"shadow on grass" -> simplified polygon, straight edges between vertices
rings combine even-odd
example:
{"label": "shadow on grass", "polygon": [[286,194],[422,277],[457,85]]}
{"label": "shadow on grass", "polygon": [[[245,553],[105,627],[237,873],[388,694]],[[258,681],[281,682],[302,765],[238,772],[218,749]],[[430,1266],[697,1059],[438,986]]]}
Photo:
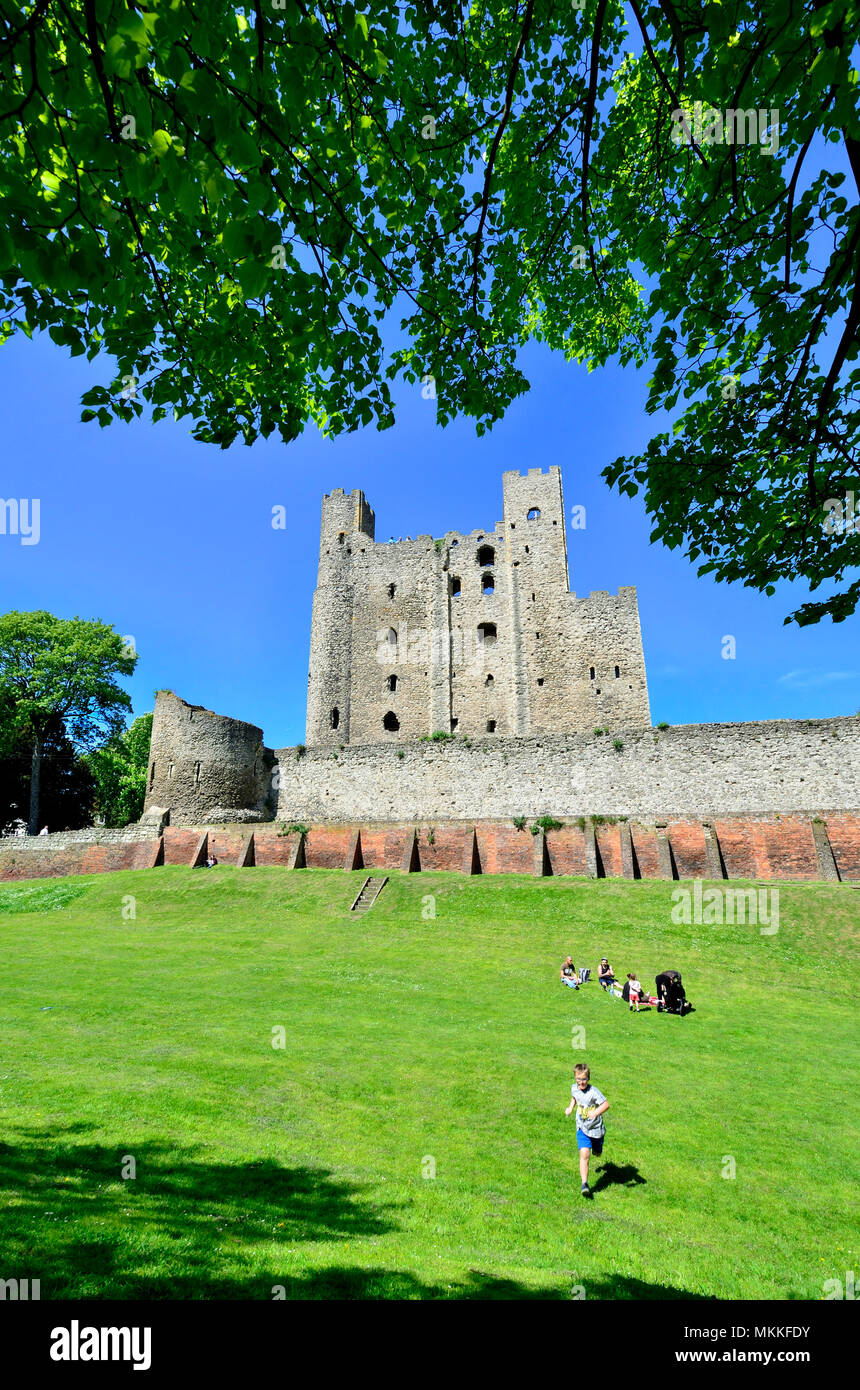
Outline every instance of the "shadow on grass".
{"label": "shadow on grass", "polygon": [[[232,1164],[201,1160],[193,1149],[180,1149],[155,1142],[133,1144],[126,1150],[78,1142],[71,1137],[83,1128],[77,1124],[68,1131],[27,1133],[18,1146],[0,1144],[0,1274],[42,1279],[42,1297],[153,1298],[271,1297],[270,1286],[281,1281],[276,1270],[248,1280],[236,1267],[253,1255],[258,1262],[260,1243],[271,1243],[275,1263],[283,1248],[305,1242],[342,1241],[383,1235],[397,1228],[390,1218],[392,1204],[370,1203],[359,1185],[335,1178],[325,1168],[285,1167],[270,1159]],[[126,1154],[135,1159],[136,1177],[121,1179]]]}
{"label": "shadow on grass", "polygon": [[[371,1202],[358,1184],[338,1180],[323,1168],[284,1167],[270,1159],[232,1164],[203,1161],[194,1149],[181,1149],[156,1142],[132,1145],[137,1177],[122,1181],[123,1150],[85,1142],[78,1137],[91,1126],[78,1123],[58,1131],[26,1131],[17,1145],[0,1144],[0,1276],[40,1279],[42,1299],[197,1300],[423,1300],[564,1301],[572,1296],[567,1283],[542,1291],[476,1269],[452,1282],[426,1282],[410,1271],[340,1264],[295,1272],[297,1246],[308,1243],[359,1240],[396,1231],[394,1203]],[[681,1299],[698,1297],[679,1289],[650,1284],[619,1274],[597,1281],[583,1280],[588,1299]],[[596,1186],[643,1181],[634,1167],[606,1165]]]}
{"label": "shadow on grass", "polygon": [[608,1162],[603,1165],[598,1177],[592,1185],[593,1194],[612,1186],[622,1186],[631,1187],[645,1184],[646,1180],[633,1164],[619,1165]]}

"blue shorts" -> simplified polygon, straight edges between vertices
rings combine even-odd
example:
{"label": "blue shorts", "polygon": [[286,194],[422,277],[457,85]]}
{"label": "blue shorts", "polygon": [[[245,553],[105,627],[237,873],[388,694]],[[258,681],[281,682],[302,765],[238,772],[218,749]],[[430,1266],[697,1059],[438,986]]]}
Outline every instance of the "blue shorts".
{"label": "blue shorts", "polygon": [[591,1149],[595,1156],[600,1156],[603,1149],[605,1134],[599,1138],[586,1135],[581,1129],[577,1128],[576,1134],[577,1140],[577,1145],[579,1149]]}

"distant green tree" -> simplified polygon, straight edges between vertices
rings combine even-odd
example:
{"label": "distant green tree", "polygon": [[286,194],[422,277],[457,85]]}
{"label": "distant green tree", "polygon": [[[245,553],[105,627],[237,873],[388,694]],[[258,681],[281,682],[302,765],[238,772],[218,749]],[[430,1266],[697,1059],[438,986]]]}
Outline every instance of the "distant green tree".
{"label": "distant green tree", "polygon": [[0,616],[0,704],[6,720],[5,742],[25,740],[30,750],[28,834],[36,834],[40,815],[42,761],[48,732],[60,728],[76,749],[83,751],[123,729],[124,711],[130,708],[130,696],[116,684],[116,676],[131,676],[138,658],[114,629],[97,620],[61,619],[45,611],[13,612]]}
{"label": "distant green tree", "polygon": [[[53,829],[75,829],[90,825],[93,817],[94,781],[90,769],[65,735],[61,722],[57,720],[45,730],[43,740],[40,811],[41,820]],[[0,833],[7,833],[28,817],[32,763],[32,750],[26,733],[15,735],[10,721],[0,708]]]}
{"label": "distant green tree", "polygon": [[137,718],[126,731],[114,736],[104,745],[86,755],[84,759],[94,778],[94,809],[104,820],[106,826],[119,828],[139,819],[143,811],[146,789],[146,780],[153,715],[149,712]]}

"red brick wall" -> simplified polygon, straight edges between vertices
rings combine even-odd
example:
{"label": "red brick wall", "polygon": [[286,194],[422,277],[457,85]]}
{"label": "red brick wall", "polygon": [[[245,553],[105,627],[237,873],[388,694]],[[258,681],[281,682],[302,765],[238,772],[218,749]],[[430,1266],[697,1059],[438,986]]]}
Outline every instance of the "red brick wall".
{"label": "red brick wall", "polygon": [[826,825],[829,840],[840,875],[844,879],[860,879],[860,820],[856,817],[836,815],[827,817]]}
{"label": "red brick wall", "polygon": [[679,878],[707,878],[711,876],[707,860],[703,828],[700,822],[674,821],[669,823],[666,833],[669,837]]}
{"label": "red brick wall", "polygon": [[[531,874],[533,870],[535,846],[535,837],[526,829],[519,831],[508,823],[479,823],[475,828],[477,836],[478,850],[483,873],[520,873]],[[463,855],[468,849],[468,836],[463,835],[461,845],[460,866],[463,861]]]}
{"label": "red brick wall", "polygon": [[348,826],[322,826],[310,828],[305,843],[306,863],[308,867],[343,868],[350,843],[353,827]]}
{"label": "red brick wall", "polygon": [[[447,825],[433,827],[434,844],[428,843],[429,826],[422,826],[419,830],[419,857],[422,870],[441,870],[457,872],[462,871],[463,859],[473,831],[472,826]],[[362,844],[364,841],[364,832],[362,832]],[[484,872],[492,871],[485,867]]]}
{"label": "red brick wall", "polygon": [[630,826],[632,843],[641,879],[651,879],[659,877],[659,869],[658,848],[656,831],[652,828],[633,823]]}
{"label": "red brick wall", "polygon": [[809,880],[821,878],[821,874],[810,822],[806,819],[784,816],[778,820],[754,822],[751,829],[756,858],[756,870],[755,877],[791,880]]}
{"label": "red brick wall", "polygon": [[191,830],[172,827],[165,827],[163,832],[164,850],[164,865],[190,865],[200,840],[202,832],[196,829]]}
{"label": "red brick wall", "polygon": [[546,837],[546,842],[551,868],[554,875],[569,875],[586,876],[585,832],[577,826],[565,826],[561,829],[550,831]]}
{"label": "red brick wall", "polygon": [[281,835],[272,832],[266,833],[255,831],[254,838],[255,862],[257,866],[288,866],[296,839],[296,835]]}
{"label": "red brick wall", "polygon": [[[713,823],[729,879],[818,880],[821,876],[809,817],[790,815],[778,817],[738,817]],[[536,841],[527,828],[519,832],[510,822],[434,825],[432,844],[428,843],[429,825],[418,827],[420,869],[462,872],[474,829],[483,873],[534,873]],[[13,841],[0,845],[0,881],[149,867],[159,849],[156,841],[99,845],[74,844],[61,849],[16,850]],[[307,867],[343,868],[354,831],[360,830],[363,861],[367,869],[399,870],[416,828],[412,824],[367,825],[323,825],[311,827],[305,843]],[[669,838],[680,878],[710,876],[701,823],[675,820],[659,831]],[[860,880],[860,817],[842,812],[826,819],[827,832],[842,878]],[[545,836],[552,874],[585,876],[585,832],[575,825],[567,825]],[[258,866],[287,866],[292,858],[297,836],[254,829],[255,861]],[[164,864],[189,865],[201,840],[201,830],[166,827],[163,838]],[[655,828],[632,823],[629,828],[641,876],[652,879],[660,875]],[[596,827],[596,837],[606,876],[621,876],[622,867],[620,825],[608,824]],[[235,864],[248,833],[216,828],[209,832],[209,844],[222,864]]]}

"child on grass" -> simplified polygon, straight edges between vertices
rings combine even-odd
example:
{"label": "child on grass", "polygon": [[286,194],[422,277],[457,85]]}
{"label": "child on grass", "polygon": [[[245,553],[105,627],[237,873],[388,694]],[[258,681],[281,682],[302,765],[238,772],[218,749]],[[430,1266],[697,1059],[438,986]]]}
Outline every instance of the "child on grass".
{"label": "child on grass", "polygon": [[567,1117],[576,1109],[576,1131],[581,1182],[581,1196],[588,1197],[592,1196],[588,1181],[590,1156],[593,1151],[596,1158],[602,1155],[605,1133],[605,1126],[602,1116],[609,1107],[609,1101],[590,1081],[590,1068],[584,1064],[576,1064],[575,1069],[575,1080],[571,1089],[571,1102],[564,1112]]}
{"label": "child on grass", "polygon": [[643,987],[636,973],[628,973],[627,977],[629,984],[628,994],[630,1010],[640,1011],[640,1003],[643,993]]}

